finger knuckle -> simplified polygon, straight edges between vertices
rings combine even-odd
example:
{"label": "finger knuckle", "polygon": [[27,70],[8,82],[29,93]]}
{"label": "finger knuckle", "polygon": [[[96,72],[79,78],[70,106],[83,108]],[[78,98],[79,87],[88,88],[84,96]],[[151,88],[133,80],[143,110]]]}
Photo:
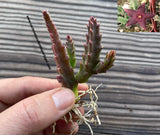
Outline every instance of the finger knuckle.
{"label": "finger knuckle", "polygon": [[21,78],[21,79],[23,83],[23,90],[26,91],[29,89],[30,89],[30,84],[29,86],[31,78],[32,77],[26,76],[24,77]]}
{"label": "finger knuckle", "polygon": [[38,105],[38,104],[34,98],[30,100],[26,100],[22,102],[22,115],[25,122],[25,123],[30,125],[31,123],[32,125],[35,124],[39,123],[40,119],[38,113],[38,111],[36,109]]}

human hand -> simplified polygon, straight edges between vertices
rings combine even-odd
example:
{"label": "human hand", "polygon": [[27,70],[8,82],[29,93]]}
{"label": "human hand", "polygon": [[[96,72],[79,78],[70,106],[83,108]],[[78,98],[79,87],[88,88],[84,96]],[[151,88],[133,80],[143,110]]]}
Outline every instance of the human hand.
{"label": "human hand", "polygon": [[[1,135],[52,135],[52,124],[57,121],[57,125],[55,131],[55,135],[66,135],[70,133],[72,128],[72,124],[67,124],[61,119],[73,106],[75,101],[75,97],[72,91],[66,88],[62,88],[60,83],[57,82],[57,80],[49,79],[34,77],[24,77],[20,78],[16,78],[6,79],[0,80],[0,131]],[[83,90],[87,90],[87,85],[83,84],[79,85],[78,89]],[[75,132],[77,132],[78,128],[77,129]]]}

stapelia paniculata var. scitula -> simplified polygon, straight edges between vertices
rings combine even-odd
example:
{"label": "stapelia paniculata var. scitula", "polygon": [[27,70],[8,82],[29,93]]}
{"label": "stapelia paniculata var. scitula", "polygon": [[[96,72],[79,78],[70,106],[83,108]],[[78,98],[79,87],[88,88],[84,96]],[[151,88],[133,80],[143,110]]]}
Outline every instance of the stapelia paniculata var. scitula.
{"label": "stapelia paniculata var. scitula", "polygon": [[106,58],[105,56],[104,61],[100,61],[100,54],[102,49],[101,42],[102,34],[100,34],[100,25],[94,17],[90,17],[89,22],[89,24],[87,24],[88,33],[86,35],[86,42],[84,45],[84,52],[82,55],[82,60],[80,63],[80,67],[79,71],[75,76],[74,74],[74,70],[76,63],[75,52],[75,48],[74,43],[71,36],[69,35],[67,36],[66,40],[66,45],[63,45],[60,39],[55,25],[51,19],[49,15],[48,11],[43,11],[43,16],[50,35],[51,40],[52,44],[52,48],[54,55],[54,57],[59,75],[57,78],[60,83],[62,83],[62,86],[65,87],[70,88],[74,93],[76,98],[78,96],[78,92],[77,87],[78,87],[78,83],[82,83],[87,82],[90,77],[95,74],[102,73],[104,73],[113,66],[113,62],[115,61],[115,51],[111,51],[106,53]]}

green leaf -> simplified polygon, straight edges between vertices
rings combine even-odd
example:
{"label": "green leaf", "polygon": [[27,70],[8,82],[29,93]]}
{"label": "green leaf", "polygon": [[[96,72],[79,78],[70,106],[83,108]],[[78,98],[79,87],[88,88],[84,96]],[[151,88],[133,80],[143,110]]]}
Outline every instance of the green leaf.
{"label": "green leaf", "polygon": [[124,9],[120,6],[118,6],[118,15],[120,15],[124,14]]}
{"label": "green leaf", "polygon": [[129,5],[130,5],[130,9],[137,10],[139,6],[139,0],[130,0]]}
{"label": "green leaf", "polygon": [[118,16],[118,20],[116,20],[120,23],[125,25],[128,21],[128,19],[120,16]]}
{"label": "green leaf", "polygon": [[154,18],[154,21],[160,21],[160,16],[156,15]]}

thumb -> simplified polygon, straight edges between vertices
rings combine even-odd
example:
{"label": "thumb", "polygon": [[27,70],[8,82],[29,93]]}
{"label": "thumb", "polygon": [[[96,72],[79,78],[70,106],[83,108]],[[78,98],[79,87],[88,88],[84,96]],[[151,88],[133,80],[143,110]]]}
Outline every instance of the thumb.
{"label": "thumb", "polygon": [[72,107],[75,101],[75,97],[72,91],[68,89],[64,88],[60,88],[49,91],[30,97],[19,102],[13,106],[6,110],[0,114],[0,130],[2,135],[10,135],[8,134],[17,135],[24,135],[33,134],[43,130],[44,129],[55,122],[67,113]]}

